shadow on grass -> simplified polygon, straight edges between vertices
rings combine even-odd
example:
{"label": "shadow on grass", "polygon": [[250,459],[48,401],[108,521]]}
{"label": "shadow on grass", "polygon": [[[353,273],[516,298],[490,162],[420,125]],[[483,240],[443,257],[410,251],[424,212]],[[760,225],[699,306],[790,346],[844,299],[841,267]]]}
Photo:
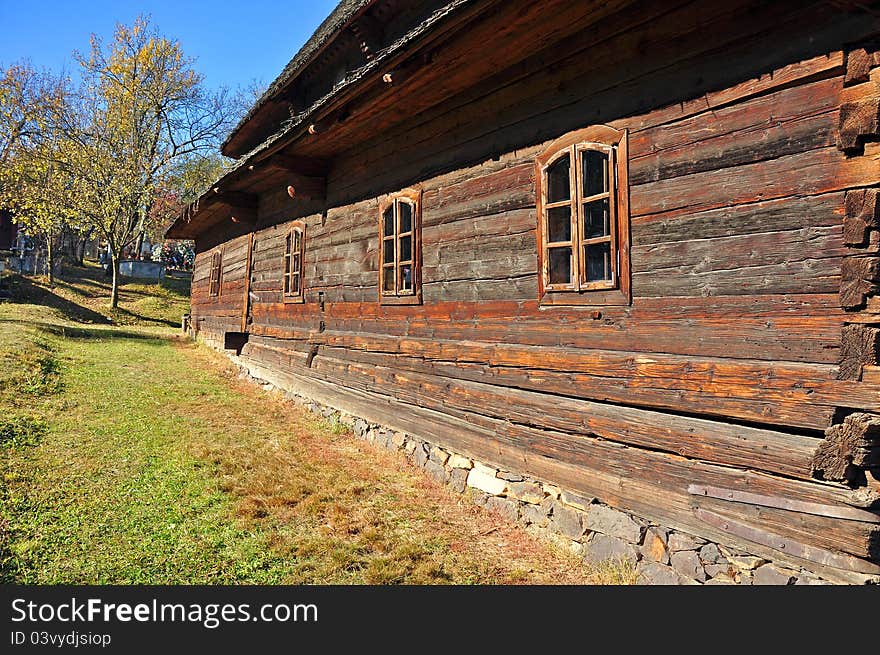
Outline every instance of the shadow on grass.
{"label": "shadow on grass", "polygon": [[132,339],[146,341],[165,341],[174,337],[158,334],[143,333],[122,328],[96,328],[74,327],[42,322],[0,318],[0,323],[13,323],[34,328],[44,333],[68,339],[94,340],[107,339]]}
{"label": "shadow on grass", "polygon": [[112,324],[111,320],[102,314],[64,298],[45,287],[36,284],[30,279],[19,276],[12,276],[8,282],[12,297],[8,300],[15,304],[34,304],[48,307],[58,310],[63,316],[69,320],[81,323]]}
{"label": "shadow on grass", "polygon": [[138,321],[149,324],[166,326],[174,328],[180,327],[180,323],[169,320],[151,317],[128,310],[127,309],[117,308],[114,313],[124,316],[129,317]]}

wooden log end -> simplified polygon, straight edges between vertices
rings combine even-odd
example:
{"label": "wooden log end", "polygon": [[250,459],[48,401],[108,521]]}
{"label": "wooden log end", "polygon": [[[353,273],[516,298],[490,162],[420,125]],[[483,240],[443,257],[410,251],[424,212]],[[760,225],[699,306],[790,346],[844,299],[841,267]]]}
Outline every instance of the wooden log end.
{"label": "wooden log end", "polygon": [[843,259],[841,266],[841,284],[839,298],[841,306],[845,309],[852,310],[864,308],[868,297],[877,293],[880,280],[880,258],[876,257],[851,256]]}
{"label": "wooden log end", "polygon": [[850,50],[846,55],[846,65],[844,83],[848,85],[856,84],[868,81],[870,77],[870,71],[873,66],[874,57],[872,52],[866,47],[860,47]]}
{"label": "wooden log end", "polygon": [[868,242],[869,230],[880,226],[880,206],[877,202],[878,189],[874,188],[867,189],[856,189],[847,191],[845,198],[844,217],[844,241],[847,245],[862,246]]}
{"label": "wooden log end", "polygon": [[841,106],[838,133],[838,148],[845,152],[859,151],[867,141],[880,136],[880,102],[876,96],[869,96],[858,101],[845,103]]}
{"label": "wooden log end", "polygon": [[827,429],[825,438],[818,447],[811,462],[811,474],[818,479],[845,483],[854,486],[864,486],[866,478],[865,469],[876,469],[880,463],[880,416],[860,412],[856,412],[846,417],[843,422]]}
{"label": "wooden log end", "polygon": [[873,366],[877,364],[880,353],[880,328],[858,324],[844,325],[841,341],[841,357],[839,366],[838,379],[847,380],[861,380],[863,376],[863,370],[865,366]]}

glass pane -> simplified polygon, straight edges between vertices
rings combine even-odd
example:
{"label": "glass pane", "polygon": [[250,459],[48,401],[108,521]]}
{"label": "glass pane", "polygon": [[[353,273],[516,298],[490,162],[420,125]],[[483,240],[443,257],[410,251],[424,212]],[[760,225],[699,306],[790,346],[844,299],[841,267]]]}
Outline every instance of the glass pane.
{"label": "glass pane", "polygon": [[299,293],[300,287],[300,279],[299,275],[292,275],[291,278],[291,293]]}
{"label": "glass pane", "polygon": [[610,253],[610,242],[589,245],[585,247],[586,268],[587,280],[589,282],[607,280],[612,280]]}
{"label": "glass pane", "polygon": [[582,154],[583,184],[583,191],[584,197],[586,197],[609,191],[608,178],[608,155],[603,152],[595,150],[584,150]]}
{"label": "glass pane", "polygon": [[394,244],[393,240],[383,240],[383,263],[394,263]]}
{"label": "glass pane", "polygon": [[568,200],[570,197],[570,157],[565,155],[553,163],[547,170],[547,198],[550,203]]}
{"label": "glass pane", "polygon": [[292,235],[288,234],[286,239],[285,246],[285,254],[288,255],[291,253],[291,236]]}
{"label": "glass pane", "polygon": [[584,204],[584,232],[585,238],[594,238],[610,235],[610,225],[609,202],[608,198],[603,200],[596,201]]}
{"label": "glass pane", "polygon": [[299,272],[300,270],[300,266],[299,255],[297,254],[293,256],[291,268],[291,272]]}
{"label": "glass pane", "polygon": [[283,290],[284,294],[288,294],[290,291],[290,280],[289,275],[285,274],[284,277],[284,281]]}
{"label": "glass pane", "polygon": [[387,292],[394,292],[394,267],[387,267],[383,269],[383,290]]}
{"label": "glass pane", "polygon": [[393,206],[389,206],[385,211],[383,216],[384,218],[384,236],[390,236],[394,234],[394,217]]}
{"label": "glass pane", "polygon": [[403,233],[412,231],[412,207],[408,203],[402,202],[399,205],[400,227],[400,233]]}
{"label": "glass pane", "polygon": [[551,284],[569,284],[572,280],[571,276],[572,266],[572,251],[570,247],[556,248],[549,250],[549,276]]}
{"label": "glass pane", "polygon": [[412,260],[412,236],[407,236],[400,238],[399,243],[399,257],[400,261],[408,261]]}
{"label": "glass pane", "polygon": [[548,209],[548,240],[550,243],[557,242],[565,242],[571,240],[571,211],[569,206],[562,206]]}
{"label": "glass pane", "polygon": [[412,289],[412,269],[411,265],[405,265],[400,267],[400,291],[408,291]]}

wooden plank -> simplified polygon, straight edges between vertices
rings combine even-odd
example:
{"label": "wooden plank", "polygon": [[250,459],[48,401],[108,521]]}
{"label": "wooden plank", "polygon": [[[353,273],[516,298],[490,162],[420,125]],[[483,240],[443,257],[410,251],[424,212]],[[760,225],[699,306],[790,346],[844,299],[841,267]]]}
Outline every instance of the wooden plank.
{"label": "wooden plank", "polygon": [[836,260],[846,255],[849,249],[843,241],[842,226],[838,224],[833,226],[812,227],[774,232],[762,232],[724,237],[706,238],[696,233],[693,240],[653,244],[633,247],[633,273],[651,272],[662,275],[683,275],[721,270],[740,269],[782,263],[791,263],[830,258]]}
{"label": "wooden plank", "polygon": [[873,523],[880,522],[880,514],[852,507],[827,505],[805,502],[794,499],[768,496],[704,485],[691,485],[687,488],[689,493],[699,496],[704,496],[728,501],[781,509],[820,516]]}
{"label": "wooden plank", "polygon": [[765,530],[753,527],[711,511],[697,507],[695,511],[696,516],[706,522],[725,531],[748,540],[768,546],[776,550],[781,550],[806,560],[841,569],[856,572],[876,575],[880,573],[880,566],[871,562],[845,554],[833,552],[807,544],[803,544]]}
{"label": "wooden plank", "polygon": [[[372,371],[368,368],[352,366],[351,360],[337,354],[331,365],[334,371],[328,376],[356,375],[362,388],[381,387],[400,400],[439,411],[449,408],[457,409],[539,428],[581,434],[589,434],[621,443],[660,450],[706,461],[767,471],[809,480],[811,459],[818,439],[768,430],[567,398],[430,375],[388,369]],[[303,342],[283,342],[265,340],[254,343],[254,348],[283,352],[288,348],[302,350],[308,346]],[[320,349],[313,363],[323,369],[325,357],[334,357],[333,350]]]}
{"label": "wooden plank", "polygon": [[328,303],[325,316],[318,317],[317,309],[308,305],[299,308],[271,305],[271,318],[259,307],[255,313],[256,324],[271,320],[273,325],[292,325],[301,320],[317,321],[322,317],[330,329],[346,332],[405,334],[420,338],[571,347],[638,352],[663,352],[675,354],[774,360],[805,361],[834,364],[838,361],[841,329],[848,315],[839,308],[836,293],[817,296],[802,295],[790,296],[766,295],[693,298],[637,298],[633,308],[605,308],[600,320],[584,320],[584,312],[574,308],[555,307],[550,311],[539,311],[535,302],[487,302],[431,303],[420,307],[379,309],[373,296],[366,303]]}
{"label": "wooden plank", "polygon": [[[323,403],[341,408],[367,420],[428,439],[434,443],[485,462],[558,484],[573,491],[590,495],[604,502],[668,526],[749,551],[779,561],[802,566],[806,561],[782,552],[743,540],[707,525],[693,515],[687,485],[701,480],[745,490],[789,496],[822,503],[846,503],[850,494],[841,489],[708,465],[667,455],[620,446],[599,440],[583,439],[571,444],[574,449],[553,457],[546,455],[543,448],[511,444],[529,434],[534,446],[555,439],[553,432],[510,431],[509,425],[497,421],[495,430],[473,424],[372,393],[343,387],[317,379],[269,369],[243,356],[239,361],[246,363],[255,375]],[[843,570],[821,565],[809,567],[832,580],[863,581]]]}
{"label": "wooden plank", "polygon": [[841,50],[831,52],[800,61],[790,63],[754,78],[722,89],[706,93],[690,101],[669,105],[646,113],[638,117],[622,119],[611,122],[612,126],[630,128],[633,132],[671,123],[714,111],[727,105],[744,101],[775,90],[811,80],[840,75],[843,71],[844,55]]}
{"label": "wooden plank", "polygon": [[[844,192],[834,192],[827,194],[802,197],[789,197],[682,214],[657,220],[651,218],[635,220],[632,225],[634,248],[643,248],[648,245],[692,240],[696,238],[708,239],[740,235],[817,227],[839,226],[843,223],[844,211]],[[636,266],[641,256],[634,251],[632,263]]]}
{"label": "wooden plank", "polygon": [[763,201],[794,195],[815,195],[873,184],[876,180],[876,163],[866,158],[845,159],[835,147],[827,147],[753,164],[686,175],[631,187],[630,192],[630,206],[633,217],[653,215],[658,221],[681,213],[707,210],[729,205]]}

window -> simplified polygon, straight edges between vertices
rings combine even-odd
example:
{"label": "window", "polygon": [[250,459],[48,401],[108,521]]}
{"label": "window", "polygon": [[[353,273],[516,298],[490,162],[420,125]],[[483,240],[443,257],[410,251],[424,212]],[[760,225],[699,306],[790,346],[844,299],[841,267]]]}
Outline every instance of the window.
{"label": "window", "polygon": [[624,305],[630,303],[629,244],[626,132],[606,126],[592,126],[557,139],[537,160],[537,202],[539,226],[539,287],[542,304]]}
{"label": "window", "polygon": [[283,286],[283,302],[302,302],[304,297],[302,276],[305,232],[305,224],[300,221],[294,221],[285,239]]}
{"label": "window", "polygon": [[420,191],[399,193],[380,204],[380,274],[379,285],[381,302],[388,304],[417,304],[421,302],[420,237]]}
{"label": "window", "polygon": [[213,297],[219,296],[221,288],[222,266],[222,255],[220,250],[213,252],[211,266],[209,295]]}

